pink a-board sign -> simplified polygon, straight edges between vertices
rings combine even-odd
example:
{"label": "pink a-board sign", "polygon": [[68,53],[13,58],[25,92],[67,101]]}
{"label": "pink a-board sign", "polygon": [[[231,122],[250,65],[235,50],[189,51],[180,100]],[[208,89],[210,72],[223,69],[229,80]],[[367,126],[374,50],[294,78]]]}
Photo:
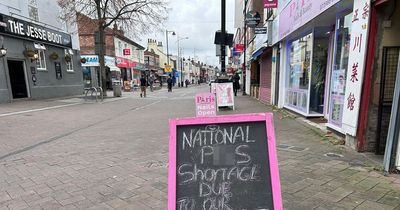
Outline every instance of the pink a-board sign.
{"label": "pink a-board sign", "polygon": [[216,83],[216,88],[217,104],[217,108],[222,107],[233,107],[234,110],[234,100],[233,83],[231,82],[227,82],[229,83]]}
{"label": "pink a-board sign", "polygon": [[215,94],[209,93],[200,93],[195,95],[196,114],[196,118],[197,117],[216,116],[216,105]]}
{"label": "pink a-board sign", "polygon": [[267,209],[282,210],[281,190],[272,113],[259,113],[255,114],[246,114],[209,117],[174,119],[169,121],[170,129],[169,152],[168,199],[168,210],[187,209]]}

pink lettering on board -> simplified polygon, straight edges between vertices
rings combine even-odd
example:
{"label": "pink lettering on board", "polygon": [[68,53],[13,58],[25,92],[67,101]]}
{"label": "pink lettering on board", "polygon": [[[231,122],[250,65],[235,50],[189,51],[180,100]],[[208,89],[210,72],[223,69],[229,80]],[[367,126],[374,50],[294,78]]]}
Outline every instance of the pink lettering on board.
{"label": "pink lettering on board", "polygon": [[196,115],[197,117],[216,116],[216,102],[215,95],[211,93],[200,93],[195,96],[196,110]]}

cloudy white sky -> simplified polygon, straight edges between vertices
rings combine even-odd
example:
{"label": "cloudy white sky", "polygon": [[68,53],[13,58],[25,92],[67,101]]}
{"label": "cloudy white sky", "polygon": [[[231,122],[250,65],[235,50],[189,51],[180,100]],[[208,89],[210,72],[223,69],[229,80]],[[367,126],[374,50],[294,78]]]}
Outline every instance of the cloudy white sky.
{"label": "cloudy white sky", "polygon": [[[166,23],[164,28],[176,32],[179,37],[188,37],[188,40],[182,40],[180,43],[183,50],[184,57],[189,58],[187,57],[193,58],[194,54],[201,61],[213,65],[218,65],[218,60],[215,54],[214,36],[216,31],[221,29],[221,0],[170,0],[169,8],[171,8],[168,21]],[[233,21],[234,19],[234,0],[226,0],[226,26],[228,33],[234,33]],[[164,45],[164,50],[166,51],[165,29],[164,32],[156,33],[147,35],[148,37],[142,41],[147,43],[147,38],[155,38],[159,41],[162,41]],[[169,49],[170,53],[177,55],[177,36],[173,36],[169,33]]]}

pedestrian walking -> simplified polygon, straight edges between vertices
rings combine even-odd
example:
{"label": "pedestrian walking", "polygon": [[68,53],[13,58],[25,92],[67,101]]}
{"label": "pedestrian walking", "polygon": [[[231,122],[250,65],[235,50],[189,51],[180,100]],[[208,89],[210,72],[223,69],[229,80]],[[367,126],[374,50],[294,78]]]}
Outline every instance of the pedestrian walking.
{"label": "pedestrian walking", "polygon": [[239,73],[235,73],[235,74],[232,78],[233,84],[234,96],[237,96],[237,93],[240,88],[240,86],[239,82],[240,78],[238,74]]}
{"label": "pedestrian walking", "polygon": [[149,81],[150,91],[153,92],[153,89],[154,79],[152,74],[149,78]]}
{"label": "pedestrian walking", "polygon": [[141,91],[140,96],[142,97],[146,97],[147,79],[146,81],[146,78],[144,76],[143,74],[140,80],[140,85]]}
{"label": "pedestrian walking", "polygon": [[187,79],[186,78],[185,83],[186,88],[187,88],[189,84],[189,80]]}
{"label": "pedestrian walking", "polygon": [[172,89],[173,81],[170,75],[167,80],[168,90],[168,92],[172,92]]}

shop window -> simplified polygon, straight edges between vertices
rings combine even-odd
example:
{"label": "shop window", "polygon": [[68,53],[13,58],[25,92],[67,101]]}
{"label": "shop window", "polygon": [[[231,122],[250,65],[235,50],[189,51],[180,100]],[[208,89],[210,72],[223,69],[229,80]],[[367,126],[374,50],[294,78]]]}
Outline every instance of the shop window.
{"label": "shop window", "polygon": [[311,58],[313,47],[313,34],[308,35],[294,41],[289,44],[288,58],[288,68],[289,70],[286,84],[287,88],[285,100],[285,104],[302,112],[307,114],[307,108],[309,93],[309,86],[311,70]]}
{"label": "shop window", "polygon": [[38,58],[36,62],[37,66],[37,69],[40,70],[47,70],[46,65],[46,59],[45,50],[37,50]]}
{"label": "shop window", "polygon": [[38,7],[37,0],[28,0],[28,7],[29,17],[32,19],[36,21],[39,21],[38,12]]}

